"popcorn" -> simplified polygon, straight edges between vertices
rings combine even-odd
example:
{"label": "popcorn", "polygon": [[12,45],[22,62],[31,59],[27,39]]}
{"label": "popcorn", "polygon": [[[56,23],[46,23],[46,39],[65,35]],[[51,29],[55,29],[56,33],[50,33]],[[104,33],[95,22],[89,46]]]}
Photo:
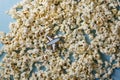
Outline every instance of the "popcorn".
{"label": "popcorn", "polygon": [[[100,78],[102,80],[109,77],[111,75],[114,68],[119,68],[120,55],[119,50],[120,37],[119,34],[119,22],[120,24],[119,18],[120,12],[116,8],[118,2],[109,0],[108,1],[100,0],[96,1],[90,0],[87,1],[83,0],[51,0],[23,0],[11,8],[8,12],[11,16],[17,20],[9,24],[10,32],[6,34],[0,31],[0,42],[4,44],[4,45],[0,51],[0,53],[5,52],[7,53],[0,65],[4,69],[0,69],[0,75],[1,79],[4,78],[9,79],[10,75],[13,75],[14,80],[18,80],[19,78],[23,80],[28,80],[26,79],[35,80],[39,79],[42,80],[48,80],[53,79],[62,80],[66,80],[70,79],[71,80],[80,79],[84,80],[88,79],[92,80],[96,78]],[[46,37],[48,35],[58,37],[64,37],[63,41],[60,40],[57,44],[58,45],[55,53],[48,49],[47,42],[48,41]],[[102,60],[100,54],[101,52],[107,55],[111,55],[110,61],[111,63]],[[91,40],[89,44],[86,41],[86,37],[84,37],[84,34],[87,34],[90,40]],[[70,56],[73,52],[74,61],[72,62]],[[33,72],[33,66],[37,68],[38,72]],[[43,66],[47,69],[44,71],[39,68]],[[108,71],[105,69],[109,66],[113,66]],[[94,69],[96,72],[95,76],[91,74]],[[55,34],[58,30],[64,34]],[[113,65],[111,64],[114,60],[118,61]],[[90,31],[95,30],[96,36]],[[99,76],[104,73],[106,75]],[[21,10],[17,10],[18,7]],[[105,66],[103,67],[103,63]],[[116,17],[117,19],[113,18]]]}

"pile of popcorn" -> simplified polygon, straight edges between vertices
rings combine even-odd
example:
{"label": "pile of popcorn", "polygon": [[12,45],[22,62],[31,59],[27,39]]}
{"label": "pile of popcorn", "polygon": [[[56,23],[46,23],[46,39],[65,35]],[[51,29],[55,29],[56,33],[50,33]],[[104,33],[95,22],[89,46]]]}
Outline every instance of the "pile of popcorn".
{"label": "pile of popcorn", "polygon": [[[9,80],[13,78],[15,80],[92,80],[96,79],[102,80],[106,79],[107,80],[112,80],[111,77],[113,70],[120,67],[120,8],[120,4],[119,0],[22,0],[22,1],[13,6],[8,12],[16,21],[10,23],[9,27],[11,32],[7,33],[0,32],[0,41],[3,45],[0,51],[1,55],[7,53],[0,64],[0,80]],[[57,44],[55,52],[52,51],[51,47],[46,44],[48,41],[46,36],[55,37],[63,37]],[[102,58],[103,54],[104,55],[110,56],[110,59]]]}

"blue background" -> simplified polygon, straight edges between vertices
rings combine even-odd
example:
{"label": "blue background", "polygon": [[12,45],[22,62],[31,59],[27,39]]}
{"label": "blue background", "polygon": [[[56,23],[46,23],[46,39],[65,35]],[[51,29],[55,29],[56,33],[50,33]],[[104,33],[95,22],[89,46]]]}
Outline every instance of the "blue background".
{"label": "blue background", "polygon": [[[18,2],[22,0],[0,0],[0,31],[9,32],[9,27],[8,29],[9,23],[14,21],[9,15],[4,12],[10,9],[10,8]],[[113,80],[120,80],[120,69],[115,69],[113,72],[113,74],[111,76]],[[5,54],[1,55],[0,56],[0,62],[1,62]],[[107,59],[107,58],[109,58],[104,55],[102,55],[103,57]],[[0,49],[2,45],[0,43]]]}

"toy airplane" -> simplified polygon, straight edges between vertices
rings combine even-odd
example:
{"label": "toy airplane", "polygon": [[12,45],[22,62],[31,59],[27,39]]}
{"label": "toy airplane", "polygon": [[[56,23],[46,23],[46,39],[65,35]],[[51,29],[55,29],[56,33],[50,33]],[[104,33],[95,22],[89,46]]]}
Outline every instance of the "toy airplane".
{"label": "toy airplane", "polygon": [[47,44],[48,46],[51,45],[52,45],[52,48],[54,52],[55,50],[55,43],[56,43],[61,39],[59,38],[55,38],[53,39],[48,36],[47,37],[49,41]]}

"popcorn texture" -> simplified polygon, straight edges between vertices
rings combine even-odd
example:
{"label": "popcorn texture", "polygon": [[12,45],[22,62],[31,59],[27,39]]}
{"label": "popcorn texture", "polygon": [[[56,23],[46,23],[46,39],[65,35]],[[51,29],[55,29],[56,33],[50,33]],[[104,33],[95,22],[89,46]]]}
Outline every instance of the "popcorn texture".
{"label": "popcorn texture", "polygon": [[[100,78],[102,80],[110,78],[110,76],[114,68],[120,68],[120,58],[119,60],[120,54],[120,10],[116,8],[120,3],[119,1],[113,0],[56,0],[24,0],[14,6],[8,12],[16,21],[9,24],[10,32],[6,34],[0,31],[0,42],[4,45],[1,51],[6,53],[5,57],[0,65],[0,77],[2,80],[6,79],[10,80],[11,76],[16,80],[73,80],[92,80],[96,78]],[[47,35],[52,36],[63,37],[57,44],[58,44],[55,52],[52,52],[51,48],[45,44],[48,42]],[[110,61],[104,60],[102,58],[102,54],[111,56]],[[113,60],[118,61],[112,65]],[[33,70],[36,69],[37,71]]]}

